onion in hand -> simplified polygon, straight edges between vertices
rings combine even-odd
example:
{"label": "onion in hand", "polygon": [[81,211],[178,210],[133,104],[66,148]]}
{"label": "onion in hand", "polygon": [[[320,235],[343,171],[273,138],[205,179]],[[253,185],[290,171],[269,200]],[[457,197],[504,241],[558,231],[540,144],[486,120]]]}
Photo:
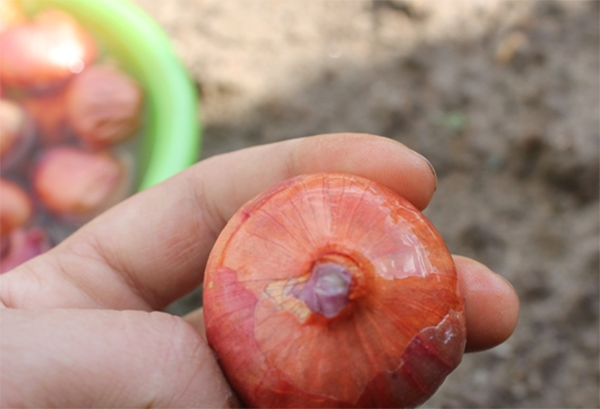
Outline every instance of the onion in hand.
{"label": "onion in hand", "polygon": [[453,260],[439,234],[428,220],[407,201],[392,191],[365,179],[345,174],[317,174],[300,176],[277,185],[244,206],[234,215],[219,237],[208,261],[204,285],[204,309],[207,338],[232,386],[247,405],[254,407],[415,407],[427,400],[461,361],[466,339],[464,308]]}

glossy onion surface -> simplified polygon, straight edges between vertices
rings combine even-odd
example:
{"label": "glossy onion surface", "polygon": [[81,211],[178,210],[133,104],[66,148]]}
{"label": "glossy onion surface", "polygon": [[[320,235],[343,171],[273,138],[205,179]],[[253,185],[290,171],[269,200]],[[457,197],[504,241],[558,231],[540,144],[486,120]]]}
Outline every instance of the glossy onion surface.
{"label": "glossy onion surface", "polygon": [[96,47],[93,40],[75,20],[66,13],[56,10],[47,10],[36,15],[33,20],[9,28],[3,32],[0,38],[0,52],[2,59],[0,66],[0,79],[5,85],[17,87],[21,87],[35,91],[43,91],[61,84],[75,74],[80,72],[96,58]]}
{"label": "glossy onion surface", "polygon": [[315,174],[300,176],[278,184],[241,208],[232,218],[218,239],[208,261],[204,285],[204,309],[207,338],[232,386],[246,404],[253,407],[415,407],[429,398],[461,360],[466,339],[463,304],[453,261],[441,237],[430,222],[406,200],[390,190],[371,181],[345,174]]}

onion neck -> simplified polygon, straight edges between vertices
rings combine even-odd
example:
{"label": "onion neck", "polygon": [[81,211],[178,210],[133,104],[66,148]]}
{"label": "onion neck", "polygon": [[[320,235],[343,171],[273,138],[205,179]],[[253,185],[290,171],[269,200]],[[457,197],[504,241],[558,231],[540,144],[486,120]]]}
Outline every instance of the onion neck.
{"label": "onion neck", "polygon": [[292,292],[297,298],[303,300],[313,313],[320,313],[329,318],[333,317],[339,313],[348,303],[351,284],[353,279],[350,270],[342,265],[332,261],[324,261],[314,265],[308,280],[293,289]]}

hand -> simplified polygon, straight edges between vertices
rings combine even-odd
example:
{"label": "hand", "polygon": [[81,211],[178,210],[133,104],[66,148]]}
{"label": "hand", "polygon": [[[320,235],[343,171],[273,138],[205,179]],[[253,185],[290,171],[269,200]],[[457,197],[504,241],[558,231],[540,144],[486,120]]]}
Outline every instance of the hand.
{"label": "hand", "polygon": [[[395,190],[421,209],[427,205],[435,189],[435,176],[428,162],[404,146],[391,140],[367,135],[340,134],[305,138],[251,148],[205,160],[161,184],[135,195],[89,223],[52,250],[0,277],[1,325],[1,403],[3,407],[21,406],[40,407],[220,407],[238,404],[204,338],[201,310],[181,319],[158,311],[202,283],[204,266],[214,241],[226,222],[243,203],[275,183],[298,174],[325,171],[349,172],[374,180]],[[518,316],[518,299],[511,285],[479,263],[463,257],[455,257],[461,288],[465,297],[468,332],[467,351],[475,351],[490,348],[504,341],[513,332]]]}

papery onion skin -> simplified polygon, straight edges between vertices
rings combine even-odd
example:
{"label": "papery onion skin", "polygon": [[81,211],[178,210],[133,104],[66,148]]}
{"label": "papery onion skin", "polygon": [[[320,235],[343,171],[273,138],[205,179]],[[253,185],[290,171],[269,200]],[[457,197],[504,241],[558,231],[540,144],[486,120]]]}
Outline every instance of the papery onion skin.
{"label": "papery onion skin", "polygon": [[[245,403],[252,407],[415,407],[427,400],[461,361],[466,339],[464,308],[453,261],[441,237],[430,222],[407,201],[391,190],[364,179],[346,174],[314,174],[300,176],[280,183],[244,206],[234,215],[217,240],[206,267],[203,296],[207,339],[231,385]],[[345,306],[330,318],[304,298],[298,298],[316,270],[314,266],[333,261],[352,277]],[[333,280],[340,289],[344,280]]]}

